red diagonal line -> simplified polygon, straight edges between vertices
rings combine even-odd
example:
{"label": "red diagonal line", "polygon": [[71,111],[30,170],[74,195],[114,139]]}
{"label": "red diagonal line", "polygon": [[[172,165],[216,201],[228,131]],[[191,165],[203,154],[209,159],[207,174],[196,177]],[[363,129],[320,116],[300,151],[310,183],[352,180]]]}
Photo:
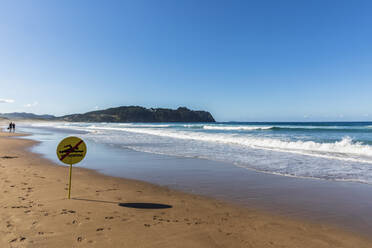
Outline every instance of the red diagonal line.
{"label": "red diagonal line", "polygon": [[59,159],[62,161],[64,159],[72,152],[76,149],[77,149],[79,145],[84,141],[82,140],[81,139],[78,143],[65,154]]}

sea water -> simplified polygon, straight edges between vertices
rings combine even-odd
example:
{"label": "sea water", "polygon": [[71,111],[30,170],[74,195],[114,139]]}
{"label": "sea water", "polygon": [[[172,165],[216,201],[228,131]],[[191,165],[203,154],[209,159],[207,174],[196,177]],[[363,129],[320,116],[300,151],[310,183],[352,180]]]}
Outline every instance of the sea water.
{"label": "sea water", "polygon": [[280,122],[253,123],[239,122],[217,123],[81,123],[53,122],[38,122],[25,125],[31,128],[42,128],[67,129],[71,131],[80,131],[79,136],[89,142],[112,145],[121,149],[130,149],[143,152],[183,157],[201,158],[218,161],[227,162],[243,168],[285,176],[350,181],[372,184],[372,122],[311,122],[302,123],[290,122],[286,123]]}

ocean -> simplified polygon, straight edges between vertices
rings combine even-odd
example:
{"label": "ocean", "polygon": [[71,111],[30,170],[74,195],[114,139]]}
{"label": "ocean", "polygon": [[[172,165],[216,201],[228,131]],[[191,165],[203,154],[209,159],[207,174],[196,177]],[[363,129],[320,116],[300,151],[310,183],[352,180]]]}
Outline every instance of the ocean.
{"label": "ocean", "polygon": [[104,144],[114,146],[118,149],[129,149],[142,152],[190,158],[199,158],[230,163],[238,167],[261,172],[292,177],[356,182],[372,184],[372,122],[257,122],[185,123],[76,123],[54,122],[35,122],[27,124],[23,124],[23,128],[59,129],[80,132],[79,136],[90,143]]}

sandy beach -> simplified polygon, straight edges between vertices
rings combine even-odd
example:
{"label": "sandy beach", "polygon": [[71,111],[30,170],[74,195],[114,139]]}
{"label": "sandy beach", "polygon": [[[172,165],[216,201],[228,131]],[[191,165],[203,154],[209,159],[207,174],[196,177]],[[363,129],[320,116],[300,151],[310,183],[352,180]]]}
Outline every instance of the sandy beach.
{"label": "sandy beach", "polygon": [[372,55],[372,1],[211,1],[148,1],[5,1],[0,6],[0,188],[0,248],[58,248],[62,247],[135,248],[271,248],[372,248],[372,73],[371,67]]}
{"label": "sandy beach", "polygon": [[1,247],[177,247],[371,247],[371,241],[367,239],[324,224],[314,223],[286,218],[265,212],[232,205],[209,198],[180,192],[143,182],[105,176],[88,169],[74,168],[73,173],[72,200],[67,200],[67,169],[28,151],[35,141],[9,137],[14,134],[1,133],[0,142],[1,198]]}

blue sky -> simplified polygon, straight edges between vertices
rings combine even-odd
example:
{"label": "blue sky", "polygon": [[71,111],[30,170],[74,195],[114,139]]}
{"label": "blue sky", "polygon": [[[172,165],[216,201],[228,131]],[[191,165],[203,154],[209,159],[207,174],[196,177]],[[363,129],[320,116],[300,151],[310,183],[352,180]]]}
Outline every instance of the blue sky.
{"label": "blue sky", "polygon": [[344,1],[340,0],[288,1],[206,1],[161,1],[52,1],[17,1],[8,0],[0,2],[0,112],[22,111],[60,115],[123,105],[139,105],[147,107],[171,107],[186,106],[193,109],[204,109],[210,111],[220,121],[237,120],[257,121],[372,120],[372,1]]}

